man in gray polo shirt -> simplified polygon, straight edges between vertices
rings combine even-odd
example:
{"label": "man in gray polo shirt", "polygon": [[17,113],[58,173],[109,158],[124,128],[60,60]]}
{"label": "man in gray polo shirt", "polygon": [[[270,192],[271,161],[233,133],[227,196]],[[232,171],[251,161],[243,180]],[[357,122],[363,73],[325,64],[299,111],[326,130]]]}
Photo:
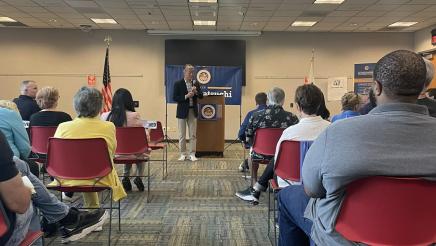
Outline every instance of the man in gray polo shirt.
{"label": "man in gray polo shirt", "polygon": [[337,215],[340,211],[340,205],[344,198],[344,191],[347,185],[354,180],[369,176],[406,176],[436,178],[436,146],[434,142],[436,135],[436,119],[428,115],[427,107],[415,104],[419,94],[424,89],[426,74],[426,67],[421,57],[410,51],[399,50],[388,54],[379,60],[374,70],[374,82],[373,87],[378,106],[367,115],[355,117],[336,122],[326,129],[313,144],[309,150],[304,161],[302,173],[303,177],[304,189],[300,186],[290,186],[279,193],[279,201],[280,213],[279,218],[280,232],[279,241],[280,245],[304,245],[309,243],[309,234],[311,244],[324,245],[354,245],[334,230]]}

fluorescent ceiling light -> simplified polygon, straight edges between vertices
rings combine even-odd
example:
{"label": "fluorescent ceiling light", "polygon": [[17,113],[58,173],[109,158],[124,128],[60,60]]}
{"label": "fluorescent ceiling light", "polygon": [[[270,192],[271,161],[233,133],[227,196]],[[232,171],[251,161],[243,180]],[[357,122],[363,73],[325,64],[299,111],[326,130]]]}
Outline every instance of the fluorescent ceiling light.
{"label": "fluorescent ceiling light", "polygon": [[314,25],[318,22],[316,21],[297,21],[293,22],[291,26],[304,27],[309,27]]}
{"label": "fluorescent ceiling light", "polygon": [[214,26],[216,25],[216,21],[207,21],[199,20],[195,20],[193,21],[194,25],[199,26]]}
{"label": "fluorescent ceiling light", "polygon": [[344,2],[344,0],[317,0],[312,4],[340,4]]}
{"label": "fluorescent ceiling light", "polygon": [[146,31],[148,35],[164,35],[185,36],[260,36],[262,32],[258,31],[197,31],[187,30],[185,31],[181,30],[148,30]]}
{"label": "fluorescent ceiling light", "polygon": [[117,22],[113,19],[105,19],[91,18],[92,21],[98,24],[117,24]]}
{"label": "fluorescent ceiling light", "polygon": [[419,22],[396,22],[394,23],[389,25],[388,27],[408,27],[416,24]]}
{"label": "fluorescent ceiling light", "polygon": [[9,17],[0,17],[0,22],[17,22],[17,21]]}
{"label": "fluorescent ceiling light", "polygon": [[190,3],[217,3],[217,0],[189,0]]}

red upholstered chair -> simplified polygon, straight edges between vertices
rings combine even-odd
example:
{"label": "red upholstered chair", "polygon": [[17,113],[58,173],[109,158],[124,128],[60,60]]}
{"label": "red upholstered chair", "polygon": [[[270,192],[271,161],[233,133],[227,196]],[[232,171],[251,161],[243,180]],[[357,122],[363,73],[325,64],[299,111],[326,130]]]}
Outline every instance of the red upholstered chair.
{"label": "red upholstered chair", "polygon": [[415,245],[433,245],[436,241],[436,182],[421,179],[407,178],[379,177],[370,177],[355,181],[348,185],[346,189],[346,196],[337,219],[335,229],[347,239],[351,241],[359,242],[371,245]]}
{"label": "red upholstered chair", "polygon": [[[3,204],[0,200],[0,237],[1,237],[7,233],[11,228],[10,227],[10,223],[4,209]],[[29,231],[26,235],[22,242],[18,245],[21,246],[29,246],[33,244],[37,240],[43,236],[43,232],[41,231]]]}
{"label": "red upholstered chair", "polygon": [[[146,132],[144,127],[117,127],[116,132],[117,146],[114,161],[115,164],[131,164],[141,162],[147,162],[147,176],[138,176],[141,177],[147,177],[147,202],[149,202],[150,192],[150,171],[149,158],[145,158],[142,154],[146,153],[150,155],[149,146],[147,140]],[[130,176],[133,177],[139,177],[137,176]]]}
{"label": "red upholstered chair", "polygon": [[275,149],[278,142],[284,129],[280,128],[258,128],[255,132],[255,136],[254,136],[252,149],[253,151],[266,157],[265,159],[251,159],[252,163],[252,167],[251,172],[252,175],[251,182],[252,187],[257,180],[259,164],[268,164],[271,158],[273,158],[275,154]]}
{"label": "red upholstered chair", "polygon": [[[57,180],[61,179],[78,180],[82,180],[93,179],[98,180],[108,175],[113,170],[112,162],[110,158],[106,141],[102,138],[76,139],[70,139],[50,138],[49,142],[47,160],[46,164],[48,173]],[[110,246],[113,202],[111,187],[97,184],[96,185],[68,186],[49,186],[46,188],[63,192],[100,192],[108,189],[110,195],[110,216],[108,242]],[[118,209],[118,225],[120,231],[121,225],[120,201],[118,201],[118,207],[113,207]]]}
{"label": "red upholstered chair", "polygon": [[168,174],[167,169],[167,146],[165,142],[164,144],[165,138],[165,136],[162,125],[160,121],[157,121],[157,125],[156,129],[150,129],[150,138],[149,147],[153,150],[157,150],[162,149],[162,159],[153,159],[149,161],[162,161],[162,178],[165,180]]}
{"label": "red upholstered chair", "polygon": [[[55,126],[34,126],[30,127],[30,133],[31,149],[34,155],[35,156],[30,158],[37,162],[43,164],[41,165],[45,165],[48,146],[48,140],[49,138],[54,136],[57,129],[57,127]],[[44,182],[44,171],[43,174],[43,179],[42,179]]]}
{"label": "red upholstered chair", "polygon": [[[297,141],[285,140],[281,142],[279,147],[277,159],[275,161],[274,171],[276,175],[280,177],[285,180],[293,182],[301,182],[301,167],[306,153],[313,141]],[[268,197],[268,235],[271,241],[273,240],[272,244],[277,244],[277,233],[275,225],[276,215],[276,195],[281,189],[275,179],[271,179],[269,182],[270,191]],[[271,212],[273,212],[273,222],[274,234],[272,239],[271,235],[271,228],[270,224],[271,218]],[[272,200],[270,195],[273,193],[274,197]],[[271,200],[274,202],[271,207]]]}

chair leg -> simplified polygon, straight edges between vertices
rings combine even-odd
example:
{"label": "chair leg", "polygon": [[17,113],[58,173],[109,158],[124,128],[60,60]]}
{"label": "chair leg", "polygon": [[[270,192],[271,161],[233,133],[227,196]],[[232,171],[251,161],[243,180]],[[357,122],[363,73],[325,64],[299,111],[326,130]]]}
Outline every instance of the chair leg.
{"label": "chair leg", "polygon": [[110,216],[109,225],[108,242],[108,246],[110,246],[111,242],[111,231],[112,227],[111,229],[112,221],[112,214],[113,198],[112,200],[113,196],[111,188],[109,191],[110,193]]}
{"label": "chair leg", "polygon": [[120,204],[121,200],[122,199],[118,200],[118,230],[121,231],[121,206]]}
{"label": "chair leg", "polygon": [[150,201],[150,163],[151,162],[147,161],[147,165],[148,163],[147,168],[148,172],[147,183],[147,203],[151,202]]}
{"label": "chair leg", "polygon": [[277,245],[278,245],[277,231],[276,222],[276,212],[278,208],[275,206],[277,205],[276,201],[277,197],[277,193],[273,193],[274,198],[273,199],[273,217],[274,215],[273,219],[274,235],[274,244]]}
{"label": "chair leg", "polygon": [[162,154],[163,152],[162,159],[162,180],[165,180],[165,159],[164,161],[165,153],[163,148],[162,150]]}
{"label": "chair leg", "polygon": [[167,178],[168,174],[168,147],[166,144],[164,148],[165,150],[165,179]]}
{"label": "chair leg", "polygon": [[268,221],[268,227],[267,234],[269,238],[271,237],[270,232],[271,214],[271,190],[272,189],[268,188],[268,218],[267,223]]}

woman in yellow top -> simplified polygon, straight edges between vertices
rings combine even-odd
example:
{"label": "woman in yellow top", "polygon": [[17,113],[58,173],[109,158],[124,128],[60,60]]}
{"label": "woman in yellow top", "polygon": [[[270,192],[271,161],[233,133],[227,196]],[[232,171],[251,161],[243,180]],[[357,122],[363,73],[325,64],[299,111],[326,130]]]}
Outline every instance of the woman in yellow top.
{"label": "woman in yellow top", "polygon": [[[74,96],[74,107],[78,117],[72,121],[61,123],[58,127],[54,137],[61,138],[102,138],[106,141],[111,159],[114,157],[116,145],[115,125],[111,122],[100,120],[99,115],[103,105],[103,101],[102,94],[95,88],[82,87]],[[115,202],[123,198],[127,195],[120,181],[115,168],[114,167],[111,173],[98,181],[96,184],[106,185],[111,187],[113,191],[113,198]],[[92,208],[100,207],[99,201],[97,193],[84,193],[83,196],[84,202],[84,206]],[[65,180],[65,179],[60,181],[64,186],[73,185],[92,185],[96,182],[93,180]]]}

